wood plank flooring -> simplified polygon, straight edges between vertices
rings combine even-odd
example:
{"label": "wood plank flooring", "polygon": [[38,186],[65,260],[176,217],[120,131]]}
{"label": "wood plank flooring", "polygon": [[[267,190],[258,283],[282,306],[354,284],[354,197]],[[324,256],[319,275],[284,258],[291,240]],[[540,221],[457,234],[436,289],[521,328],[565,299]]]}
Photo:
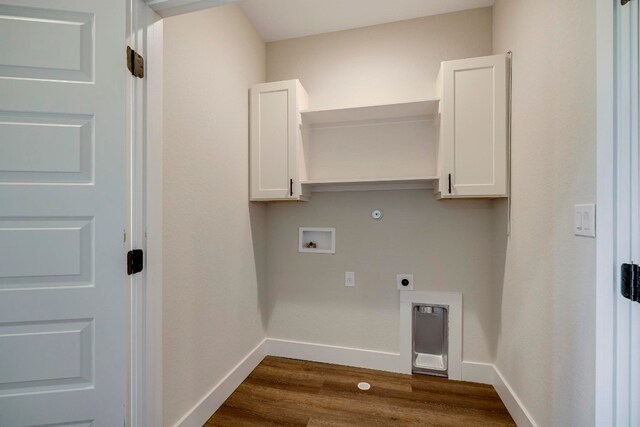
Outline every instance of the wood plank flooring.
{"label": "wood plank flooring", "polygon": [[[460,382],[423,375],[405,375],[268,356],[260,364],[207,422],[204,426],[308,426],[312,427],[381,426],[514,426],[515,424],[492,386],[465,382]],[[358,390],[357,384],[362,381],[370,383],[371,389],[367,391]]]}

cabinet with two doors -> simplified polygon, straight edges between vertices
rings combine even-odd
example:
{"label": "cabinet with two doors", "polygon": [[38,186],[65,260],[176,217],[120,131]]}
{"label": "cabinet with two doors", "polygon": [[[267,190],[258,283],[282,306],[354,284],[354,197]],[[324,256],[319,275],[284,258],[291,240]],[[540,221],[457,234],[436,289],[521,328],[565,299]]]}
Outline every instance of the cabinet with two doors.
{"label": "cabinet with two doors", "polygon": [[250,200],[255,201],[307,201],[314,191],[355,191],[363,189],[398,189],[431,188],[439,199],[507,197],[508,193],[508,59],[504,54],[442,62],[437,84],[439,98],[390,104],[315,110],[309,108],[309,96],[298,79],[254,85],[250,91]]}

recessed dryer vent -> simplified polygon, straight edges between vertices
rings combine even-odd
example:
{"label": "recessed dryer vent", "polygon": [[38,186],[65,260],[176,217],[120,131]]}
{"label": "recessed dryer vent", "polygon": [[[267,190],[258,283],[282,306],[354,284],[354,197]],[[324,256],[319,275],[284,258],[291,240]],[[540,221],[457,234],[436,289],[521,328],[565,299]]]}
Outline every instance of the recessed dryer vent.
{"label": "recessed dryer vent", "polygon": [[412,355],[412,372],[447,377],[448,375],[448,306],[414,304],[412,312],[412,334],[413,338]]}

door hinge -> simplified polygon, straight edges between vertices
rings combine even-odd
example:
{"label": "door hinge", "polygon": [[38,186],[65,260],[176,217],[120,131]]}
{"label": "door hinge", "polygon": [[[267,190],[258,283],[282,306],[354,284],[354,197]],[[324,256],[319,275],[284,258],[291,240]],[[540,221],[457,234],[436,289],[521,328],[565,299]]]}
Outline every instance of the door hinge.
{"label": "door hinge", "polygon": [[144,266],[143,265],[144,254],[142,249],[135,249],[127,252],[127,274],[132,275],[138,273],[142,271]]}
{"label": "door hinge", "polygon": [[134,50],[127,46],[127,67],[133,76],[140,78],[144,78],[144,58]]}
{"label": "door hinge", "polygon": [[630,263],[623,263],[621,269],[621,292],[622,296],[632,301],[640,302],[640,266]]}

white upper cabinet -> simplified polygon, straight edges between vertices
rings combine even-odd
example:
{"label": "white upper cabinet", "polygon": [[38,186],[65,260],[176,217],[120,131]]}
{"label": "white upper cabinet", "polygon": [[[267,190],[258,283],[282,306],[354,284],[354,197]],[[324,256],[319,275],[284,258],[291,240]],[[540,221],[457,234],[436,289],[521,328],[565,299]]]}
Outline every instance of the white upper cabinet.
{"label": "white upper cabinet", "polygon": [[308,200],[312,191],[355,191],[375,189],[411,189],[432,187],[439,198],[492,198],[508,196],[507,85],[508,60],[506,54],[442,62],[437,85],[441,98],[429,100],[412,100],[393,104],[357,106],[318,110],[308,110],[308,94],[297,79],[255,85],[250,91],[250,200],[257,201]]}
{"label": "white upper cabinet", "polygon": [[283,81],[254,85],[250,91],[250,199],[256,201],[307,200],[300,182],[306,179],[300,124],[301,120],[300,111],[307,108],[308,95],[298,80]]}
{"label": "white upper cabinet", "polygon": [[507,180],[508,173],[507,116],[507,55],[495,55],[484,57],[442,62],[439,80],[441,99],[440,136],[438,169],[439,175],[439,184],[436,190],[441,198],[490,197],[504,197],[508,195]]}

